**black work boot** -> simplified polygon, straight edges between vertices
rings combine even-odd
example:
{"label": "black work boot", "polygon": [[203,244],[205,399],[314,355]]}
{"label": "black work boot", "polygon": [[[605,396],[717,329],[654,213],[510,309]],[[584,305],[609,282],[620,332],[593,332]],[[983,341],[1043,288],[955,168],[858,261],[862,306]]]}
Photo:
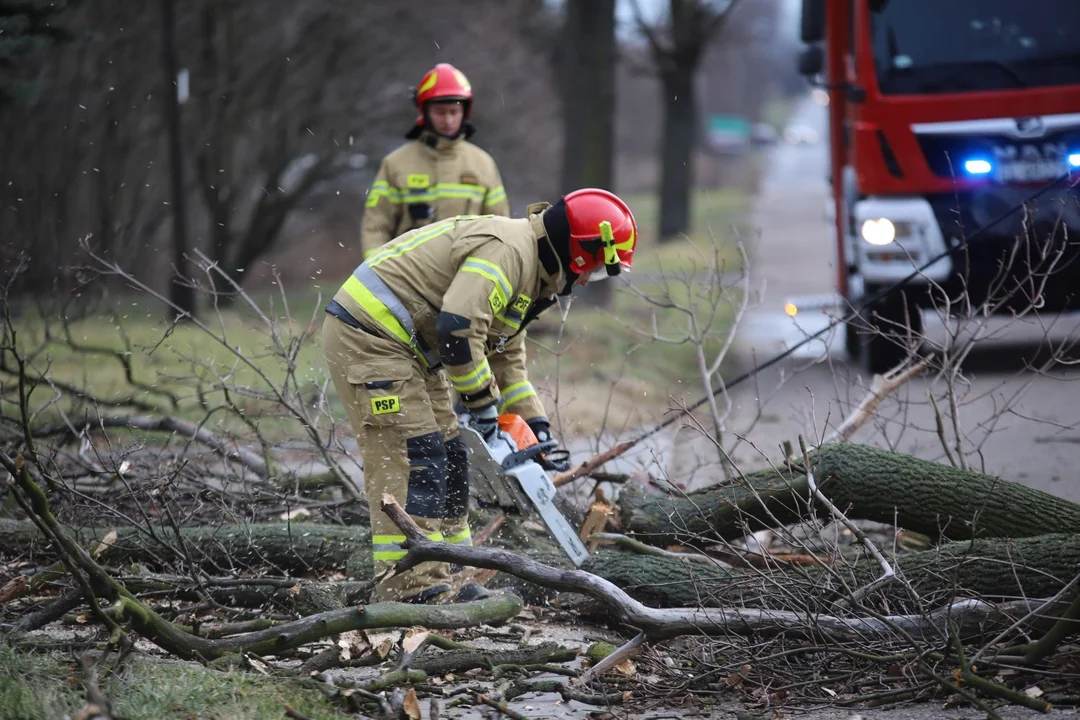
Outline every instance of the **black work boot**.
{"label": "black work boot", "polygon": [[451,586],[444,584],[440,584],[416,594],[403,599],[400,602],[411,604],[440,604],[446,602],[447,594],[452,590]]}
{"label": "black work boot", "polygon": [[492,592],[479,583],[473,582],[469,582],[460,588],[454,597],[453,602],[458,603],[463,603],[470,602],[486,598],[491,596]]}

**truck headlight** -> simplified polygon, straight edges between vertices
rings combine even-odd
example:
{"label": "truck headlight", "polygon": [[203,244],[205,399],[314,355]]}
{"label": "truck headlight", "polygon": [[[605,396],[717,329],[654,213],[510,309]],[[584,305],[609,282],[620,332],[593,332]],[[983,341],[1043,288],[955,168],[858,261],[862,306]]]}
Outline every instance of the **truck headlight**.
{"label": "truck headlight", "polygon": [[896,228],[892,221],[886,218],[873,218],[862,221],[861,229],[861,235],[863,239],[871,245],[880,246],[888,245],[894,241],[896,237]]}

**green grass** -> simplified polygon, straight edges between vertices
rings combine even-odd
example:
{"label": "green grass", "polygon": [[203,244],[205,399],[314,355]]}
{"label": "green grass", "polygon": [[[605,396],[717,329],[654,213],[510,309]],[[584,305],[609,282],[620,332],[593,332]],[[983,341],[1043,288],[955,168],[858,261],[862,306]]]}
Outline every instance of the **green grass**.
{"label": "green grass", "polygon": [[[260,429],[272,437],[300,432],[298,423],[282,416],[276,404],[258,396],[283,385],[288,373],[283,353],[278,351],[269,327],[251,311],[235,310],[202,313],[210,333],[189,324],[170,329],[161,306],[147,299],[128,298],[95,308],[82,318],[68,322],[71,343],[95,351],[87,352],[71,348],[61,322],[55,317],[44,318],[36,312],[29,312],[15,322],[17,347],[29,357],[33,374],[90,391],[97,398],[113,399],[133,397],[162,413],[197,422],[205,420],[209,410],[223,406],[227,399],[259,422]],[[306,342],[297,344],[294,356],[296,384],[305,392],[312,390],[325,375],[317,333]],[[55,403],[52,390],[43,384],[31,395],[31,407],[41,422],[61,420],[61,412],[79,417],[94,410],[66,393],[62,402]],[[279,320],[278,329],[284,346],[299,337],[314,308],[313,294],[293,323]],[[239,417],[219,410],[211,414],[206,427],[219,430],[236,430],[243,427]],[[134,388],[129,384],[123,364],[105,350],[122,352],[131,359],[133,379],[143,387]],[[0,399],[0,412],[9,417],[17,411],[13,394]],[[223,339],[236,353],[214,338]],[[176,408],[167,394],[177,398]]]}
{"label": "green grass", "polygon": [[659,197],[656,193],[628,195],[626,199],[635,215],[641,236],[634,260],[634,274],[670,273],[706,270],[710,267],[722,268],[726,272],[737,272],[742,265],[737,246],[737,233],[745,233],[747,214],[750,201],[744,192],[737,189],[694,189],[691,199],[691,227],[685,235],[658,242],[659,214]]}
{"label": "green grass", "polygon": [[[321,720],[336,720],[352,716],[337,712],[317,691],[305,691],[278,679],[249,673],[214,671],[195,664],[163,663],[134,656],[117,675],[109,677],[99,684],[118,717],[190,720],[277,720],[283,717],[286,705],[307,716]],[[0,716],[14,720],[42,720],[69,717],[86,705],[82,671],[72,656],[53,652],[23,652],[0,642]]]}
{"label": "green grass", "polygon": [[[738,299],[732,288],[715,287],[699,277],[683,281],[639,280],[634,283],[641,296],[625,287],[617,288],[610,308],[592,307],[578,303],[572,305],[564,324],[554,309],[530,330],[529,357],[530,377],[540,389],[550,412],[554,411],[556,395],[565,431],[593,432],[602,426],[647,425],[657,421],[674,403],[693,402],[705,392],[698,366],[698,350],[691,337],[700,338],[707,362],[711,363],[729,336],[734,311],[732,303]],[[692,327],[689,313],[652,303],[675,304],[693,311],[699,327]],[[667,341],[650,337],[655,333]],[[730,368],[726,361],[721,371]]]}

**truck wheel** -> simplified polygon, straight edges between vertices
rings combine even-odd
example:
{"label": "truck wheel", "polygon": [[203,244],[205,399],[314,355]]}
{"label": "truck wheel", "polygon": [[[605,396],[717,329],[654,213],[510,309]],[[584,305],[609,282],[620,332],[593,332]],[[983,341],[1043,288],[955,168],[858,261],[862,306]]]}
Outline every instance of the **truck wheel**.
{"label": "truck wheel", "polygon": [[923,331],[921,314],[917,305],[906,298],[902,292],[878,301],[867,309],[869,327],[858,331],[870,335],[865,338],[865,367],[871,374],[884,374],[900,364],[918,349],[921,344]]}

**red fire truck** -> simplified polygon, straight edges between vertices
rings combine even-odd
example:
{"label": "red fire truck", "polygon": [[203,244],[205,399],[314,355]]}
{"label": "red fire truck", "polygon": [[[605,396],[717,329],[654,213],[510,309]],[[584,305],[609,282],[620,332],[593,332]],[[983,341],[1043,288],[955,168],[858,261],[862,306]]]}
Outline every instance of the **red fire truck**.
{"label": "red fire truck", "polygon": [[[939,307],[947,296],[956,312],[982,312],[986,306],[1005,313],[1032,307],[1035,291],[1042,312],[1080,310],[1080,234],[1080,202],[1071,171],[1080,167],[1080,0],[802,0],[800,71],[828,91],[831,197],[835,210],[837,289],[847,305],[857,307],[938,255],[944,256],[846,326],[846,346],[850,356],[863,358],[871,372],[883,372],[902,360],[921,329],[920,308]],[[1025,201],[1049,183],[1053,187],[962,247],[973,231]]]}

